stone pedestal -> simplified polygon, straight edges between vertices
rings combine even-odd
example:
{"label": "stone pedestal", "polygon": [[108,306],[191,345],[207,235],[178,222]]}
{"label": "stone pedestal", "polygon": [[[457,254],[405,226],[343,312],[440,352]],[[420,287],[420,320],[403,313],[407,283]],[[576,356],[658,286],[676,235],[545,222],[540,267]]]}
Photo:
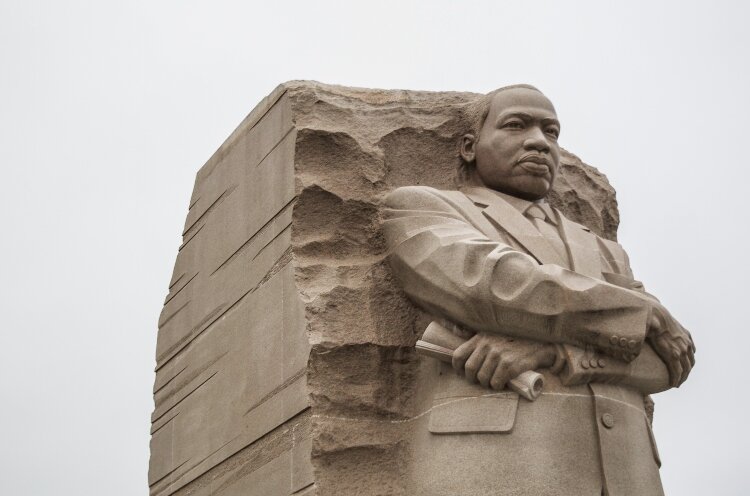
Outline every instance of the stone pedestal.
{"label": "stone pedestal", "polygon": [[[151,495],[330,495],[408,494],[409,428],[417,412],[418,370],[426,359],[416,356],[413,346],[430,319],[408,301],[389,275],[380,225],[380,199],[394,187],[420,184],[451,190],[459,161],[457,143],[466,128],[460,110],[475,94],[358,89],[295,81],[279,86],[257,106],[198,173],[169,290],[159,322],[149,482]],[[614,238],[619,220],[613,191],[603,175],[566,152],[551,202],[569,217],[605,237]]]}

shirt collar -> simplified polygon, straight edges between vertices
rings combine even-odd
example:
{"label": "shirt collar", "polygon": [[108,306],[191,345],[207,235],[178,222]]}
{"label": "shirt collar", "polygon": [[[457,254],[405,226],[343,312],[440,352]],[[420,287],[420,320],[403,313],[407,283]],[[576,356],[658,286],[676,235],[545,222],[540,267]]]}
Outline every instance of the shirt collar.
{"label": "shirt collar", "polygon": [[543,199],[535,201],[530,201],[510,195],[493,190],[487,189],[492,193],[500,197],[522,214],[525,214],[526,210],[532,205],[536,205],[542,209],[547,216],[547,221],[556,226],[558,225],[556,217],[550,205]]}

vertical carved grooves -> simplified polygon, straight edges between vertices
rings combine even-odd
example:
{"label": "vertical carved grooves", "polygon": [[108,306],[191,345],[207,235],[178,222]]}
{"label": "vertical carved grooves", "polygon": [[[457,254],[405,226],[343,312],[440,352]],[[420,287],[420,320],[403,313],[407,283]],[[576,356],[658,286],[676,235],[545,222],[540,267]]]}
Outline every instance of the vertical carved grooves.
{"label": "vertical carved grooves", "polygon": [[267,157],[271,155],[276,148],[283,142],[290,133],[296,129],[294,126],[291,126],[273,146],[261,159],[255,167],[256,168],[260,167],[266,159]]}
{"label": "vertical carved grooves", "polygon": [[155,495],[166,490],[171,490],[167,494],[173,494],[171,487],[179,478],[193,469],[205,460],[219,451],[236,439],[236,437],[234,437],[217,448],[201,459],[189,465],[179,474],[175,477],[170,479],[165,487],[157,487],[159,481],[164,481],[166,477],[175,473],[180,468],[186,465],[191,459],[189,459],[183,462],[177,467],[161,478],[159,480],[149,484],[151,490],[151,494]]}
{"label": "vertical carved grooves", "polygon": [[207,217],[209,215],[222,203],[226,200],[237,187],[237,184],[233,184],[222,192],[222,194],[197,218],[184,230],[183,235],[184,238],[189,237],[197,224]]}
{"label": "vertical carved grooves", "polygon": [[[249,247],[250,247],[257,238],[263,234],[273,225],[276,220],[286,214],[292,206],[297,198],[296,195],[286,204],[280,209],[262,226],[253,234],[236,250],[215,269],[210,273],[211,277],[224,267],[233,261]],[[265,245],[253,257],[254,260],[262,249],[276,239],[277,235],[273,240]],[[283,228],[280,233],[287,228]]]}
{"label": "vertical carved grooves", "polygon": [[152,436],[167,425],[178,416],[180,412],[176,411],[171,415],[163,418],[162,422],[152,422],[151,434]]}
{"label": "vertical carved grooves", "polygon": [[[164,496],[171,494],[178,496],[187,496],[195,494],[207,494],[220,495],[240,480],[256,471],[281,455],[294,449],[296,445],[309,438],[312,420],[309,407],[296,414],[288,420],[252,442],[229,457],[220,464],[213,467],[188,484],[170,493],[159,494],[164,488],[157,490],[152,489],[151,496]],[[182,471],[188,473],[190,469]]]}
{"label": "vertical carved grooves", "polygon": [[280,85],[276,89],[254,108],[237,128],[224,142],[197,174],[196,183],[196,189],[223,163],[223,159],[241,138],[245,136],[256,127],[255,126],[261,123],[263,119],[283,96],[287,91],[285,85]]}
{"label": "vertical carved grooves", "polygon": [[190,332],[171,347],[157,357],[158,364],[156,368],[157,372],[164,366],[180,351],[194,339],[219,317],[223,314],[222,310],[226,306],[225,302],[217,306],[202,319],[197,325],[192,328]]}
{"label": "vertical carved grooves", "polygon": [[184,272],[182,273],[171,281],[168,289],[170,290],[187,274]]}
{"label": "vertical carved grooves", "polygon": [[154,418],[152,419],[152,423],[156,423],[165,415],[180,404],[194,393],[214,377],[219,371],[215,371],[204,380],[198,384],[190,390],[184,396],[178,400],[163,412],[162,413],[154,412]]}
{"label": "vertical carved grooves", "polygon": [[191,241],[196,238],[203,228],[205,227],[206,223],[202,223],[198,228],[191,232],[189,236],[187,237],[183,237],[183,242],[178,248],[178,253],[182,251],[188,244]]}
{"label": "vertical carved grooves", "polygon": [[244,299],[249,295],[253,293],[280,271],[287,264],[292,260],[291,247],[280,256],[263,277],[254,287],[244,293],[227,307],[227,303],[222,303],[213,310],[185,336],[164,352],[157,359],[157,372],[179,353],[205,332],[210,329],[215,322],[232,310]]}
{"label": "vertical carved grooves", "polygon": [[301,496],[311,494],[315,487],[315,483],[313,482],[309,484],[302,488],[297,491],[293,492],[291,496]]}
{"label": "vertical carved grooves", "polygon": [[197,272],[187,280],[183,285],[179,287],[179,289],[171,291],[167,296],[165,300],[164,305],[165,305],[190,284],[195,278],[198,274],[198,272]]}
{"label": "vertical carved grooves", "polygon": [[307,368],[303,368],[296,372],[279,386],[275,388],[247,409],[243,416],[246,416],[259,407],[274,396],[281,391],[285,389],[292,384],[305,377],[306,371],[307,373]]}
{"label": "vertical carved grooves", "polygon": [[[152,457],[150,490],[152,495],[192,494],[223,494],[263,490],[246,485],[260,476],[251,472],[276,459],[272,467],[292,464],[289,450],[296,445],[291,431],[304,421],[309,433],[309,416],[299,415],[306,407],[304,395],[305,370],[298,356],[289,350],[305,346],[294,338],[299,309],[283,300],[290,298],[292,252],[289,246],[294,198],[292,151],[295,129],[286,99],[275,106],[286,90],[277,93],[260,111],[254,111],[199,172],[186,221],[176,267],[161,320],[154,392],[155,410],[152,419]],[[249,353],[252,360],[258,346],[270,345],[261,366],[249,369],[241,353]],[[290,480],[288,494],[308,485],[307,480]],[[238,463],[238,454],[252,455]],[[260,333],[273,332],[273,338]]]}
{"label": "vertical carved grooves", "polygon": [[183,372],[180,372],[154,394],[154,398],[156,407],[155,410],[158,411],[161,405],[165,404],[168,400],[180,392],[181,390],[189,385],[197,378],[227,355],[228,351],[224,351],[224,352],[203,364],[199,365],[186,376],[180,378],[183,379],[168,392],[165,392],[165,387],[178,377]]}
{"label": "vertical carved grooves", "polygon": [[270,241],[263,245],[257,253],[253,257],[253,261],[257,259],[264,251],[264,250],[270,246],[280,237],[291,229],[292,223],[290,222],[283,227]]}
{"label": "vertical carved grooves", "polygon": [[184,372],[188,365],[183,365],[175,374],[165,381],[159,386],[159,380],[156,381],[153,393],[155,395],[164,388],[168,386],[171,382],[175,380]]}
{"label": "vertical carved grooves", "polygon": [[158,479],[149,484],[149,488],[154,487],[161,483],[163,481],[164,481],[182,467],[189,461],[189,458],[178,465]]}
{"label": "vertical carved grooves", "polygon": [[180,312],[186,307],[187,307],[190,302],[190,300],[188,300],[184,303],[173,312],[166,317],[160,322],[159,321],[158,328],[160,329],[163,327],[171,320]]}

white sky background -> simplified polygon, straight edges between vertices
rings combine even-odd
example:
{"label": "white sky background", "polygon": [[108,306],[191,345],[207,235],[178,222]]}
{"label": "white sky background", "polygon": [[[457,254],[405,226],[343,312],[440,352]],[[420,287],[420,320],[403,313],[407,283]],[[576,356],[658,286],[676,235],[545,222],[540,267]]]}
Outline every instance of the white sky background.
{"label": "white sky background", "polygon": [[484,92],[509,83],[534,83],[554,101],[563,125],[561,144],[607,174],[617,190],[622,220],[620,235],[637,275],[693,333],[698,349],[696,369],[684,387],[657,396],[655,431],[663,462],[662,475],[667,495],[750,495],[749,406],[744,380],[750,340],[748,333],[748,200],[750,125],[750,4],[738,1],[668,2],[343,1],[262,2],[0,0],[0,129],[2,240],[0,247],[0,493],[7,495],[145,495],[157,317],[167,290],[196,172],[249,111],[278,84],[292,78],[355,86]]}

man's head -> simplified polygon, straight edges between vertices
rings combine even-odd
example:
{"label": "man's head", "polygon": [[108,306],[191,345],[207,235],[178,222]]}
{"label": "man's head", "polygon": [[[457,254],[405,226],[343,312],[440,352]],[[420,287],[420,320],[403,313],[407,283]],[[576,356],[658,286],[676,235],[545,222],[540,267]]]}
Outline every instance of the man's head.
{"label": "man's head", "polygon": [[498,89],[480,98],[468,108],[467,115],[470,120],[471,131],[462,137],[461,145],[462,169],[463,178],[467,183],[486,187],[529,200],[536,200],[544,197],[551,188],[558,168],[560,152],[557,140],[561,128],[553,105],[540,91],[530,85],[515,85]]}

